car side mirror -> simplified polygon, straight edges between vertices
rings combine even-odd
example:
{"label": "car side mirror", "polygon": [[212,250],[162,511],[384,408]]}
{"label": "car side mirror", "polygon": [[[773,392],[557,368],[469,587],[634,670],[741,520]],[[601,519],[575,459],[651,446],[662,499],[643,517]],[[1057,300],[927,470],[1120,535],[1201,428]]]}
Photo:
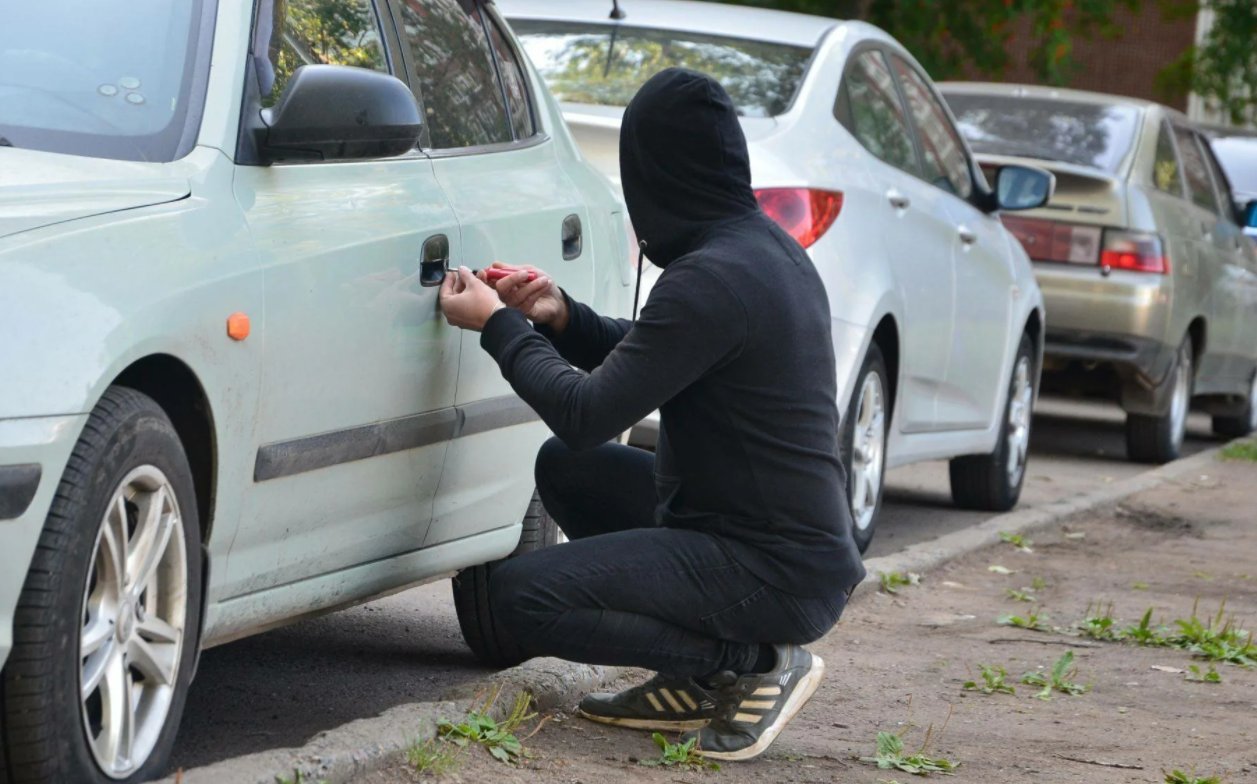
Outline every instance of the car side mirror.
{"label": "car side mirror", "polygon": [[421,111],[413,94],[403,82],[390,75],[355,67],[328,65],[307,65],[296,69],[275,107],[261,111],[264,127],[260,131],[259,146],[269,161],[289,159],[344,160],[390,157],[403,154],[418,145],[423,120]]}
{"label": "car side mirror", "polygon": [[1034,209],[1046,205],[1053,194],[1055,185],[1055,176],[1043,169],[1019,165],[1006,165],[998,168],[995,178],[995,202],[998,210],[1013,211]]}

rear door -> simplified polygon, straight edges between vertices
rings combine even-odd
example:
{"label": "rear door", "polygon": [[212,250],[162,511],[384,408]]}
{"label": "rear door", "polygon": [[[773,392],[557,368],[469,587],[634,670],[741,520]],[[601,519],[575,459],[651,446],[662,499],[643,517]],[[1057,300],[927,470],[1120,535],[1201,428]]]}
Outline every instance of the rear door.
{"label": "rear door", "polygon": [[944,382],[939,388],[936,409],[937,426],[947,429],[980,429],[990,426],[1005,392],[1004,361],[1009,354],[1014,279],[1005,232],[997,217],[975,208],[969,200],[974,192],[973,170],[961,137],[926,77],[903,58],[890,54],[891,63],[908,104],[921,155],[923,179],[941,194],[940,205],[950,219],[951,231],[948,242],[953,272],[954,315]]}
{"label": "rear door", "polygon": [[954,288],[951,253],[955,230],[944,202],[945,193],[920,179],[922,168],[905,106],[884,54],[876,48],[857,49],[848,59],[837,107],[838,119],[871,154],[868,170],[873,180],[881,185],[882,212],[876,223],[865,228],[880,235],[903,302],[901,330],[902,353],[900,398],[896,405],[900,429],[905,433],[937,430],[936,399],[945,380],[952,336]]}
{"label": "rear door", "polygon": [[[420,549],[426,536],[448,441],[452,434],[461,331],[448,326],[439,313],[437,289],[420,286],[420,262],[426,241],[437,236],[457,240],[458,226],[429,160],[418,150],[396,158],[353,162],[299,162],[237,167],[234,189],[260,253],[265,275],[266,321],[264,373],[255,436],[258,443],[254,483],[246,494],[244,519],[231,547],[230,593],[246,593]],[[396,55],[381,31],[381,9],[370,0],[293,0],[261,4],[264,15],[274,8],[273,39],[255,47],[274,69],[274,84],[259,84],[266,105],[275,102],[295,68],[308,62],[350,65],[388,72]]]}
{"label": "rear door", "polygon": [[[400,0],[396,6],[412,80],[419,90],[431,132],[424,146],[460,225],[463,259],[476,269],[496,261],[534,265],[548,272],[574,299],[590,301],[594,287],[592,248],[583,235],[590,223],[587,211],[538,121],[534,105],[535,92],[521,57],[490,5],[470,0]],[[426,545],[433,545],[520,522],[532,492],[531,460],[548,432],[529,407],[516,397],[491,357],[479,347],[479,334],[464,333],[456,400],[462,419],[459,438],[451,445]]]}

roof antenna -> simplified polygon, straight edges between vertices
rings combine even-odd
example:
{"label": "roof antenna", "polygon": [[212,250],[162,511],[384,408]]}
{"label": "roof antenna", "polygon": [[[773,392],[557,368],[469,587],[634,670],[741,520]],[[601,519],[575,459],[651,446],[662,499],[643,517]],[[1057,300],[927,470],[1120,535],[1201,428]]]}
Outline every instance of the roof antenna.
{"label": "roof antenna", "polygon": [[625,12],[620,8],[618,0],[612,0],[613,8],[610,14],[610,19],[619,20],[625,18],[626,16]]}

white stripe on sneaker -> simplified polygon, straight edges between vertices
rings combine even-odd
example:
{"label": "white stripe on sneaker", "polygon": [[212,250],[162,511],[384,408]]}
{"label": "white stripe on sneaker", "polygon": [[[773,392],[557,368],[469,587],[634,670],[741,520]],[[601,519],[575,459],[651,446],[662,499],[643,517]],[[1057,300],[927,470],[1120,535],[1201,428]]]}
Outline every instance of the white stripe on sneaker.
{"label": "white stripe on sneaker", "polygon": [[668,689],[662,687],[659,692],[674,711],[678,713],[683,713],[684,709]]}
{"label": "white stripe on sneaker", "polygon": [[645,696],[655,710],[662,713],[665,709],[653,692],[652,693],[648,692]]}
{"label": "white stripe on sneaker", "polygon": [[733,717],[735,721],[751,724],[759,723],[763,718],[761,715],[738,712]]}
{"label": "white stripe on sneaker", "polygon": [[677,694],[690,710],[693,711],[698,709],[698,705],[688,693],[686,690],[678,690]]}
{"label": "white stripe on sneaker", "polygon": [[766,686],[756,689],[751,696],[778,696],[783,692],[779,686]]}
{"label": "white stripe on sneaker", "polygon": [[739,709],[749,710],[750,709],[757,709],[766,710],[771,709],[775,706],[776,702],[772,700],[744,700],[739,704]]}

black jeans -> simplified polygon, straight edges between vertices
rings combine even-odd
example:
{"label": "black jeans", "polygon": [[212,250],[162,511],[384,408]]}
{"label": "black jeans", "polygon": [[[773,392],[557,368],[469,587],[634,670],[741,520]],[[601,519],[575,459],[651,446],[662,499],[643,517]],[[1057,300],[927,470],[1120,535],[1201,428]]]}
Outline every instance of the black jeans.
{"label": "black jeans", "polygon": [[542,447],[536,462],[536,480],[542,501],[571,542],[524,554],[496,566],[489,581],[494,617],[529,654],[555,656],[582,663],[636,666],[680,676],[703,676],[726,670],[750,672],[762,643],[808,643],[822,636],[836,621],[845,602],[793,596],[764,583],[731,557],[717,535],[655,526],[656,493],[651,452],[612,443],[577,453],[553,438]]}

